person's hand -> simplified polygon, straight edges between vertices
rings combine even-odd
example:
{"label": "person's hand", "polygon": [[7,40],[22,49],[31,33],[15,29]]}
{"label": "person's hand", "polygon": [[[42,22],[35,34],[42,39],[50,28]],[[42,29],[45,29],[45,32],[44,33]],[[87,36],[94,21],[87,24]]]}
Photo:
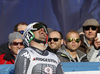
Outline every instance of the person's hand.
{"label": "person's hand", "polygon": [[99,38],[96,37],[94,41],[94,45],[96,49],[99,49],[100,45],[100,41]]}

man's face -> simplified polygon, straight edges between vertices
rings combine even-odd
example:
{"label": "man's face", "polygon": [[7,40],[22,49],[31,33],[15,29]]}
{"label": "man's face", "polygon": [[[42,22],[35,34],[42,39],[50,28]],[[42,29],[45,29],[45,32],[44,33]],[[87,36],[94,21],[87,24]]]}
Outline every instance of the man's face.
{"label": "man's face", "polygon": [[97,29],[97,28],[92,26],[92,27],[87,26],[89,27],[84,27],[84,34],[88,40],[92,40],[96,37]]}
{"label": "man's face", "polygon": [[76,51],[80,45],[81,41],[79,41],[79,35],[77,33],[71,32],[67,34],[69,35],[67,36],[65,44],[70,51]]}
{"label": "man's face", "polygon": [[16,56],[19,50],[24,48],[23,44],[22,39],[15,39],[9,46],[9,50],[10,48],[12,52],[13,52]]}
{"label": "man's face", "polygon": [[43,28],[42,28],[38,30],[33,32],[35,36],[35,38],[42,41],[46,41],[46,35],[47,35]]}
{"label": "man's face", "polygon": [[23,37],[23,33],[27,26],[28,25],[21,25],[21,23],[18,27],[18,32],[20,32]]}
{"label": "man's face", "polygon": [[52,49],[57,49],[61,48],[61,46],[63,43],[63,38],[62,40],[60,34],[56,31],[54,31],[49,34],[48,46]]}

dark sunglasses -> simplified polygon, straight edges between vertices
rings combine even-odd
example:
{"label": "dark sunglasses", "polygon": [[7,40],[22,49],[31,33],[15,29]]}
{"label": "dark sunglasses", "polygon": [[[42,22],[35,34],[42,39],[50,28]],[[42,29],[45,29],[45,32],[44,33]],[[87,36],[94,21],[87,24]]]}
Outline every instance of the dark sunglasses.
{"label": "dark sunglasses", "polygon": [[88,30],[90,30],[90,27],[91,27],[92,30],[96,30],[97,27],[93,26],[85,26],[87,27],[83,27],[83,29],[87,31]]}
{"label": "dark sunglasses", "polygon": [[24,31],[18,31],[19,33],[23,35]]}
{"label": "dark sunglasses", "polygon": [[48,33],[47,30],[47,26],[45,24],[41,23],[36,23],[38,24],[33,25],[33,28],[36,28],[36,30],[32,30],[33,32],[38,30],[42,28],[43,28],[46,33]]}
{"label": "dark sunglasses", "polygon": [[73,42],[71,41],[75,40],[75,42],[79,43],[80,39],[78,38],[74,38],[74,39],[72,38],[68,38],[68,42]]}
{"label": "dark sunglasses", "polygon": [[62,38],[50,38],[49,37],[48,42],[51,42],[53,40],[55,42],[56,42],[60,39]]}
{"label": "dark sunglasses", "polygon": [[9,44],[12,45],[13,45],[17,46],[18,44],[23,45],[23,42],[13,42]]}

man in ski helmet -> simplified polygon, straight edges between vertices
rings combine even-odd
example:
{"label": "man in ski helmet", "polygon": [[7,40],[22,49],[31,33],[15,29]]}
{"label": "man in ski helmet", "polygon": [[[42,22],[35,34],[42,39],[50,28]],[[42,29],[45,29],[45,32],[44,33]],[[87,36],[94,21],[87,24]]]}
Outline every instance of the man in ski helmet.
{"label": "man in ski helmet", "polygon": [[45,45],[48,38],[47,26],[43,23],[39,22],[34,22],[36,23],[29,24],[25,30],[23,35],[24,45],[28,47],[20,51],[17,57],[15,64],[15,74],[63,74],[63,71],[60,64],[60,60],[58,58],[55,54],[50,52],[46,50],[46,46]]}

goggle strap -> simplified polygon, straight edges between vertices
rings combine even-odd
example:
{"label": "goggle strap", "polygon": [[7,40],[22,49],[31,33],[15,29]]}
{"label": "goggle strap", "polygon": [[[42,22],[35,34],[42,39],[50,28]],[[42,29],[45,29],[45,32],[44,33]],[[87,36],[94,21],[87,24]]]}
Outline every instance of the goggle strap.
{"label": "goggle strap", "polygon": [[34,38],[35,37],[32,31],[29,32],[32,34],[32,38],[28,41],[30,43]]}
{"label": "goggle strap", "polygon": [[33,38],[33,42],[34,41],[38,43],[42,43],[46,44],[46,41],[42,41],[35,38]]}

